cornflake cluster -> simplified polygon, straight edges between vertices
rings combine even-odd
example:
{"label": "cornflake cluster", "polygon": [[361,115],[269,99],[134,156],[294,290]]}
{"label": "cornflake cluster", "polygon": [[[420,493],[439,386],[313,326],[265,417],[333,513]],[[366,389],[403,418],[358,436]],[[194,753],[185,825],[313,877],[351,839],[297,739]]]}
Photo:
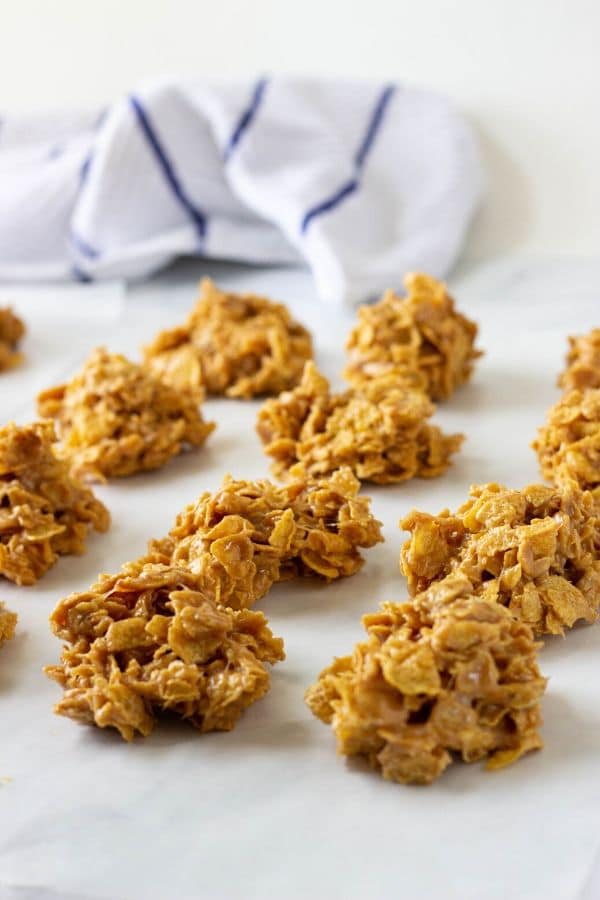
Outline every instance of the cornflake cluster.
{"label": "cornflake cluster", "polygon": [[357,385],[383,374],[390,374],[397,380],[421,389],[433,400],[445,399],[470,378],[474,362],[481,354],[474,346],[477,330],[476,324],[457,311],[445,285],[424,274],[410,274],[405,277],[406,297],[401,298],[388,290],[376,305],[360,307],[358,323],[352,331],[347,342],[349,361],[344,373],[347,380]]}
{"label": "cornflake cluster", "polygon": [[236,481],[227,476],[218,492],[204,494],[180,514],[167,538],[150,543],[147,561],[184,566],[195,574],[203,588],[223,604],[235,608],[250,607],[267,592],[274,582],[307,575],[317,575],[328,581],[354,574],[365,562],[358,548],[369,548],[382,541],[380,524],[370,512],[370,498],[357,495],[360,485],[348,468],[337,471],[331,478],[314,481],[298,480],[284,487],[277,486],[267,481]]}
{"label": "cornflake cluster", "polygon": [[54,711],[82,722],[116,728],[125,740],[151,733],[158,713],[171,713],[184,719],[202,731],[231,730],[244,710],[269,690],[268,665],[284,658],[283,642],[273,636],[262,613],[246,610],[236,611],[222,607],[207,593],[197,589],[195,576],[187,570],[169,566],[132,563],[119,575],[104,576],[87,592],[72,595],[61,602],[50,619],[54,632],[71,645],[64,648],[60,665],[46,667],[46,673],[64,688],[64,695]]}
{"label": "cornflake cluster", "polygon": [[559,378],[559,384],[566,390],[561,398],[548,412],[545,424],[538,431],[537,439],[531,445],[537,453],[543,476],[557,485],[573,478],[581,488],[597,492],[600,487],[600,329],[593,329],[587,335],[569,338],[570,347],[567,356],[567,367]]}
{"label": "cornflake cluster", "polygon": [[6,608],[4,603],[0,602],[0,645],[6,641],[12,639],[15,632],[17,621],[17,615],[13,612]]}
{"label": "cornflake cluster", "polygon": [[9,370],[21,363],[23,356],[17,349],[20,341],[25,333],[25,327],[23,322],[19,317],[15,315],[11,309],[7,308],[0,308],[0,372]]}
{"label": "cornflake cluster", "polygon": [[258,415],[257,431],[265,446],[265,453],[274,459],[272,470],[279,477],[311,477],[325,475],[347,465],[360,480],[384,484],[399,482],[415,477],[434,477],[444,472],[450,464],[450,457],[461,445],[464,436],[459,434],[447,435],[426,421],[435,411],[432,404],[423,392],[402,384],[390,373],[365,381],[341,394],[332,394],[328,382],[312,362],[307,362],[301,383],[295,389],[265,402]]}
{"label": "cornflake cluster", "polygon": [[592,329],[588,334],[569,338],[569,349],[566,360],[568,366],[559,378],[559,385],[566,390],[575,389],[600,388],[600,329]]}
{"label": "cornflake cluster", "polygon": [[291,317],[286,307],[261,297],[221,292],[209,279],[203,279],[200,288],[200,297],[183,326],[160,333],[152,344],[145,348],[145,359],[149,368],[164,380],[178,388],[204,389],[207,393],[242,398],[250,398],[257,395],[276,394],[296,384],[300,378],[305,361],[312,357],[312,344],[309,332]]}
{"label": "cornflake cluster", "polygon": [[538,436],[532,445],[538,454],[542,475],[547,479],[556,484],[568,479],[574,479],[582,489],[596,491],[600,486],[600,388],[590,388],[582,391],[575,389],[568,392],[549,410],[545,425],[538,430]]}
{"label": "cornflake cluster", "polygon": [[384,778],[404,783],[428,784],[435,780],[452,761],[452,754],[459,754],[466,763],[487,758],[487,768],[494,769],[511,763],[527,752],[543,745],[537,729],[541,726],[540,700],[547,683],[538,670],[537,648],[531,629],[498,603],[474,594],[469,579],[454,573],[413,598],[413,602],[382,604],[380,611],[363,618],[368,640],[357,644],[352,655],[335,659],[306,694],[307,704],[318,718],[332,726],[340,754],[364,757]]}
{"label": "cornflake cluster", "polygon": [[401,551],[401,569],[408,579],[410,591],[414,595],[452,572],[467,576],[477,595],[506,606],[514,616],[540,633],[561,634],[580,620],[594,622],[600,603],[600,563],[597,552],[600,541],[600,522],[592,493],[581,491],[573,481],[554,488],[536,483],[518,491],[494,484],[472,487],[469,500],[452,516],[447,509],[435,516],[414,510],[399,524],[412,535]]}
{"label": "cornflake cluster", "polygon": [[246,707],[265,694],[270,684],[266,664],[283,659],[283,642],[273,637],[262,614],[247,610],[278,580],[317,574],[329,580],[356,572],[363,562],[358,547],[370,547],[382,539],[379,524],[370,513],[368,499],[357,496],[359,484],[349,471],[341,471],[328,481],[291,484],[282,489],[265,481],[247,482],[227,478],[215,494],[204,494],[178,516],[174,527],[165,539],[151,542],[146,556],[126,564],[118,575],[102,575],[89,591],[68,597],[58,605],[51,620],[55,634],[67,641],[60,664],[45,671],[64,688],[64,696],[55,709],[60,714],[103,727],[116,727],[126,740],[149,733],[159,713],[172,712],[204,731],[231,729]]}
{"label": "cornflake cluster", "polygon": [[93,352],[80,373],[68,383],[42,392],[38,398],[38,413],[55,420],[61,441],[59,452],[67,459],[78,476],[99,481],[158,468],[187,447],[200,447],[214,428],[214,424],[205,422],[198,408],[198,394],[174,389],[123,356],[98,348]]}
{"label": "cornflake cluster", "polygon": [[57,560],[60,555],[84,553],[86,536],[90,527],[103,532],[109,527],[110,519],[108,511],[89,489],[71,476],[67,463],[57,458],[53,449],[55,435],[52,422],[41,422],[22,427],[10,423],[0,430],[0,574],[20,585],[30,585],[37,581]]}

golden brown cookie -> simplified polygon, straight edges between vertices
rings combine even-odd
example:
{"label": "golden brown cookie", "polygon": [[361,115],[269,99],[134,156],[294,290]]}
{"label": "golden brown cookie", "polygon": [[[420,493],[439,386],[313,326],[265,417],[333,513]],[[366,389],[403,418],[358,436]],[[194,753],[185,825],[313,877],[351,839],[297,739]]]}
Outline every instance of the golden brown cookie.
{"label": "golden brown cookie", "polygon": [[127,476],[138,472],[156,469],[187,448],[202,446],[216,425],[204,421],[198,407],[199,396],[190,391],[176,390],[120,354],[111,354],[99,347],[91,355],[80,372],[68,383],[42,392],[38,398],[38,409],[41,415],[55,420],[60,440],[59,453],[68,460],[77,476],[102,482],[108,478]]}
{"label": "golden brown cookie", "polygon": [[560,386],[567,390],[575,389],[600,388],[600,328],[595,328],[585,335],[574,337],[569,337],[569,349],[566,359],[567,366],[565,370],[560,376],[558,382]]}
{"label": "golden brown cookie", "polygon": [[424,274],[408,274],[404,281],[407,293],[406,297],[400,297],[388,290],[377,304],[360,307],[358,315],[358,322],[351,332],[346,345],[348,352],[348,364],[343,374],[355,386],[383,374],[392,375],[400,383],[406,383],[422,390],[433,400],[441,400],[448,397],[471,376],[474,362],[482,353],[473,346],[478,332],[476,324],[457,311],[445,285]]}
{"label": "golden brown cookie", "polygon": [[80,554],[84,552],[87,532],[92,527],[98,531],[106,531],[111,520],[108,511],[89,489],[73,477],[66,462],[57,458],[53,448],[55,437],[54,428],[51,422],[39,422],[21,427],[11,422],[0,430],[0,574],[20,585],[31,585],[41,577],[57,560],[60,555]]}
{"label": "golden brown cookie", "polygon": [[147,555],[124,565],[117,575],[101,575],[88,591],[71,595],[59,603],[50,619],[54,633],[67,642],[60,664],[45,671],[66,690],[55,711],[81,721],[117,728],[126,741],[151,731],[158,713],[172,711],[203,731],[231,729],[245,708],[265,694],[270,684],[266,664],[283,659],[283,642],[273,637],[262,614],[247,610],[278,580],[316,574],[328,580],[355,573],[363,563],[359,549],[382,541],[379,524],[369,511],[369,499],[357,496],[359,484],[349,471],[340,471],[331,479],[315,483],[297,482],[282,488],[265,481],[249,482],[226,478],[218,491],[202,496],[179,515],[167,538],[150,542]]}
{"label": "golden brown cookie", "polygon": [[167,713],[180,717],[203,732],[232,729],[246,708],[266,694],[271,684],[267,665],[284,659],[283,642],[273,636],[262,613],[246,610],[235,611],[221,606],[209,594],[196,590],[196,577],[186,569],[148,564],[114,576],[103,576],[89,591],[69,596],[58,605],[50,619],[54,633],[66,642],[59,665],[45,667],[46,674],[64,687],[64,695],[55,708],[55,712],[81,722],[116,729],[125,740],[132,740],[136,734],[148,735],[160,714]]}
{"label": "golden brown cookie", "polygon": [[487,758],[487,769],[501,768],[543,744],[538,731],[541,724],[540,700],[547,683],[538,670],[536,645],[530,628],[497,603],[474,594],[468,578],[453,573],[416,596],[412,602],[382,604],[380,611],[362,618],[368,639],[357,644],[352,655],[335,659],[306,694],[306,701],[315,715],[334,729],[339,754],[362,757],[387,779],[405,783],[429,784],[442,774],[456,753],[467,763]]}
{"label": "golden brown cookie", "polygon": [[200,286],[200,297],[183,325],[160,333],[152,343],[144,349],[146,363],[150,370],[175,387],[201,389],[210,394],[247,399],[258,395],[274,395],[295,385],[300,379],[305,361],[312,357],[312,344],[309,332],[293,319],[285,306],[254,295],[222,292],[210,279],[204,279]]}
{"label": "golden brown cookie", "polygon": [[538,430],[538,435],[532,446],[536,451],[539,459],[542,475],[555,484],[572,478],[584,490],[594,490],[600,487],[600,388],[590,388],[582,391],[576,389],[568,392],[549,410],[545,425]]}
{"label": "golden brown cookie", "polygon": [[364,563],[360,548],[370,548],[382,540],[380,525],[371,512],[369,498],[358,495],[359,483],[348,469],[342,469],[329,478],[314,481],[298,480],[284,487],[277,486],[267,481],[238,481],[226,477],[220,489],[213,493],[206,493],[180,513],[166,539],[150,542],[147,561],[186,567],[197,575],[202,589],[222,603],[237,609],[251,606],[266,593],[274,582],[305,575],[316,575],[328,581],[354,574]]}
{"label": "golden brown cookie", "polygon": [[410,591],[414,595],[453,572],[467,576],[478,595],[502,603],[516,617],[540,633],[561,634],[581,619],[589,623],[596,619],[600,605],[600,564],[597,549],[600,544],[600,522],[592,493],[583,491],[572,481],[553,488],[540,484],[530,485],[519,491],[494,484],[472,487],[469,500],[453,515],[446,509],[436,516],[414,510],[400,522],[401,527],[411,533],[401,552],[401,569],[408,579]]}
{"label": "golden brown cookie", "polygon": [[426,421],[435,412],[432,403],[422,392],[401,384],[390,373],[369,380],[340,394],[331,393],[329,383],[312,362],[307,362],[301,383],[296,388],[264,403],[258,415],[257,430],[265,446],[265,453],[274,460],[271,470],[279,477],[319,477],[335,471],[341,466],[348,466],[360,480],[383,484],[400,482],[415,477],[434,477],[446,471],[452,454],[459,449],[464,437],[459,434],[447,435]]}

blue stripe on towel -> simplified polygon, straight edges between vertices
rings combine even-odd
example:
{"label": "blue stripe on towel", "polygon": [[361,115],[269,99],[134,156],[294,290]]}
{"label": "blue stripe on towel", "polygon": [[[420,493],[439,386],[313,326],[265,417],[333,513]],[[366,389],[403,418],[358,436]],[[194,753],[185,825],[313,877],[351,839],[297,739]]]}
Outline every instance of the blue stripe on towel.
{"label": "blue stripe on towel", "polygon": [[366,132],[355,158],[355,164],[359,172],[363,167],[366,159],[370,151],[382,122],[387,106],[391,99],[395,91],[395,85],[388,85],[380,95]]}
{"label": "blue stripe on towel", "polygon": [[373,145],[381,125],[388,105],[396,89],[395,85],[391,84],[385,87],[378,98],[377,102],[369,120],[367,128],[354,158],[355,176],[346,182],[327,198],[310,208],[303,217],[301,224],[301,233],[305,234],[312,220],[322,214],[335,208],[349,196],[357,191],[360,186],[360,180],[368,155]]}
{"label": "blue stripe on towel", "polygon": [[[90,150],[82,163],[79,174],[80,180],[80,186],[84,183],[88,176],[93,157],[93,150]],[[97,118],[92,127],[94,133],[98,131],[101,128],[108,113],[108,108],[103,108]]]}
{"label": "blue stripe on towel", "polygon": [[69,235],[69,239],[73,246],[81,255],[90,259],[96,259],[100,256],[100,252],[74,231],[71,231]]}
{"label": "blue stripe on towel", "polygon": [[90,152],[85,158],[81,166],[79,173],[80,186],[85,182],[89,173],[90,168],[92,160],[92,152]]}
{"label": "blue stripe on towel", "polygon": [[268,82],[267,78],[262,78],[255,85],[249,105],[243,112],[236,125],[227,143],[223,156],[224,162],[227,162],[244,134],[252,122],[262,102]]}
{"label": "blue stripe on towel", "polygon": [[83,283],[89,283],[93,281],[93,278],[87,273],[77,266],[73,265],[71,269],[72,274],[75,279]]}
{"label": "blue stripe on towel", "polygon": [[206,234],[207,220],[203,212],[194,205],[192,201],[188,198],[178,177],[174,167],[159,139],[139,99],[131,94],[129,101],[142,131],[155,157],[172,192],[193,222],[200,237],[204,238]]}

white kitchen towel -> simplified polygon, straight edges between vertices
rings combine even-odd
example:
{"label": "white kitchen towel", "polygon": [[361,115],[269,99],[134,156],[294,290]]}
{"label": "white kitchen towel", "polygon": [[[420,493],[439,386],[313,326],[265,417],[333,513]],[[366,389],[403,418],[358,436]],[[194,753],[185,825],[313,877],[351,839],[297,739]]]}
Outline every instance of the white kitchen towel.
{"label": "white kitchen towel", "polygon": [[249,82],[152,81],[103,111],[67,115],[7,116],[0,119],[0,280],[137,278],[152,273],[179,256],[193,255],[263,264],[306,261],[313,272],[318,293],[324,300],[356,302],[375,296],[388,287],[399,287],[406,270],[422,270],[442,277],[455,262],[482,191],[482,166],[471,130],[445,97],[399,84],[280,77]]}

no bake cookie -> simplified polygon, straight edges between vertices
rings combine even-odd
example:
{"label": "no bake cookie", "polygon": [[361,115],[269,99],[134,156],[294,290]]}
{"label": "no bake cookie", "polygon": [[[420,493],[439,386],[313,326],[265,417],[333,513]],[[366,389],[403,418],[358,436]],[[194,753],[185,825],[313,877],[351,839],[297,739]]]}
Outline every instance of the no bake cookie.
{"label": "no bake cookie", "polygon": [[351,332],[347,342],[348,362],[344,375],[353,385],[383,374],[390,374],[400,383],[404,382],[421,389],[433,400],[441,400],[450,396],[455,389],[470,378],[475,360],[482,354],[475,347],[478,326],[458,311],[444,284],[424,274],[410,274],[405,277],[406,297],[400,297],[388,290],[377,304],[361,306],[358,315],[358,322]]}
{"label": "no bake cookie", "polygon": [[265,453],[273,459],[272,471],[279,477],[318,477],[333,472],[341,466],[348,466],[359,480],[383,484],[400,482],[415,477],[434,477],[443,473],[449,467],[451,455],[459,449],[464,436],[457,434],[447,435],[426,420],[435,412],[432,403],[422,392],[401,384],[390,374],[378,376],[342,393],[331,393],[328,381],[318,370],[313,362],[307,362],[301,383],[296,388],[264,403],[257,418],[257,431],[265,446]]}
{"label": "no bake cookie", "polygon": [[536,644],[529,626],[515,619],[502,605],[474,594],[470,582],[465,576],[453,574],[414,597],[412,602],[382,604],[379,611],[362,618],[368,639],[357,644],[352,655],[335,659],[305,695],[312,713],[333,728],[339,754],[363,758],[387,779],[405,783],[429,784],[453,762],[453,754],[468,763],[487,758],[487,769],[497,769],[542,746],[539,730],[541,723],[540,699],[547,683],[538,669]]}
{"label": "no bake cookie", "polygon": [[580,620],[594,622],[600,603],[600,564],[597,549],[600,545],[600,522],[592,493],[581,490],[576,483],[569,481],[554,488],[535,483],[517,491],[494,483],[472,487],[469,500],[452,515],[447,509],[436,516],[414,510],[399,524],[412,534],[401,550],[401,567],[413,596],[450,573],[459,573],[467,577],[478,595],[506,606],[514,616],[529,625],[538,633],[561,634]]}
{"label": "no bake cookie", "polygon": [[74,472],[82,478],[99,481],[158,468],[186,448],[202,446],[215,426],[203,419],[198,407],[199,396],[192,391],[175,389],[121,355],[108,353],[103,347],[94,351],[81,370],[70,382],[42,392],[38,398],[38,410],[41,415],[55,420],[60,440],[59,453],[69,460]]}
{"label": "no bake cookie", "polygon": [[144,351],[147,366],[156,374],[177,388],[203,389],[209,394],[243,398],[276,394],[296,384],[300,378],[305,361],[312,357],[312,344],[309,332],[293,319],[285,306],[254,295],[222,292],[210,279],[204,279],[200,286],[200,297],[183,325],[160,333]]}

